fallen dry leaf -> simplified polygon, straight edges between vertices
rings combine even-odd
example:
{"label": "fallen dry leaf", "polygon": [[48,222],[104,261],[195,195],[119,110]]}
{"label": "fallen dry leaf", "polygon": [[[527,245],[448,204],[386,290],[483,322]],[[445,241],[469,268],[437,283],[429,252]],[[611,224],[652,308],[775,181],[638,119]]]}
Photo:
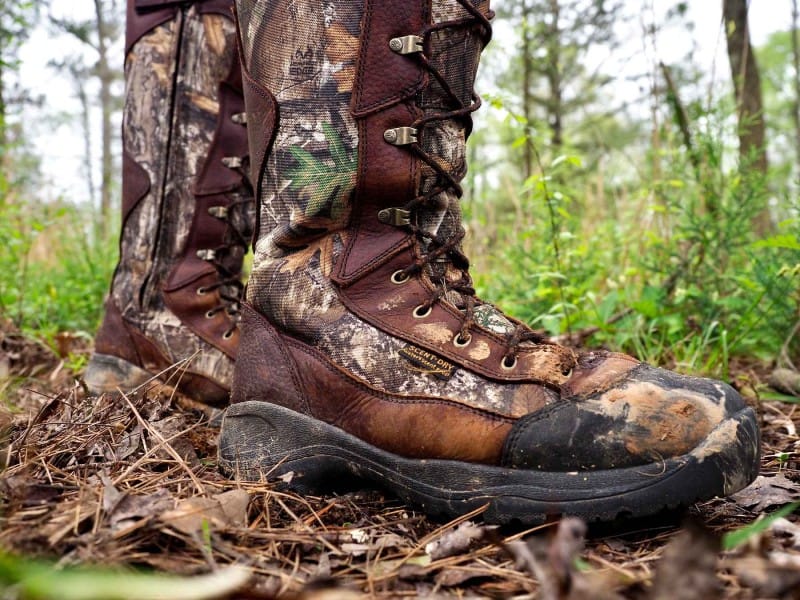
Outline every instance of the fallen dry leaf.
{"label": "fallen dry leaf", "polygon": [[456,527],[445,532],[437,539],[429,543],[425,547],[425,552],[434,560],[438,560],[446,557],[455,555],[467,550],[473,542],[477,541],[483,538],[487,530],[486,526],[476,524],[470,521],[465,521]]}
{"label": "fallen dry leaf", "polygon": [[172,528],[189,535],[201,532],[205,523],[218,528],[223,528],[231,526],[242,526],[246,523],[247,513],[250,497],[246,491],[239,489],[234,489],[208,498],[200,497],[194,497],[183,501],[174,509],[160,515],[159,520]]}
{"label": "fallen dry leaf", "polygon": [[748,508],[754,512],[761,512],[772,506],[782,505],[800,499],[800,485],[790,480],[782,473],[769,477],[759,475],[751,485],[730,497],[735,503]]}
{"label": "fallen dry leaf", "polygon": [[766,557],[751,554],[747,556],[727,560],[724,565],[732,570],[734,574],[740,578],[741,582],[750,587],[761,597],[777,598],[782,597],[796,598],[796,595],[786,596],[791,592],[797,590],[800,585],[800,570],[795,566],[783,567]]}

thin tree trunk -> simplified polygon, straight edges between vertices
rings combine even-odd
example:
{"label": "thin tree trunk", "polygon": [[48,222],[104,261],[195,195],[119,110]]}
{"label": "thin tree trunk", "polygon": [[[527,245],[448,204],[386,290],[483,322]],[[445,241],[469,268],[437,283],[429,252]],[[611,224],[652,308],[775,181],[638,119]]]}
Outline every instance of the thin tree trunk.
{"label": "thin tree trunk", "polygon": [[100,218],[100,232],[104,239],[108,236],[111,216],[111,191],[113,178],[112,133],[112,121],[113,103],[111,86],[114,78],[114,74],[109,67],[107,41],[109,36],[108,25],[105,19],[102,0],[95,0],[95,7],[98,32],[98,60],[97,67],[100,84],[100,95],[102,119],[101,125],[102,145],[102,159]]}
{"label": "thin tree trunk", "polygon": [[561,33],[559,29],[560,9],[559,0],[550,0],[551,23],[549,28],[548,61],[549,106],[551,134],[551,143],[555,153],[559,150],[563,143],[563,126],[562,122],[563,112],[563,93],[561,75],[560,37]]}
{"label": "thin tree trunk", "polygon": [[[765,127],[759,71],[750,41],[748,26],[748,11],[747,0],[723,0],[723,16],[726,33],[728,53],[737,105],[740,163],[743,168],[755,170],[766,177],[768,165],[765,142]],[[758,233],[765,234],[770,230],[769,216],[765,208],[755,217],[754,224]]]}
{"label": "thin tree trunk", "polygon": [[532,76],[532,67],[531,62],[533,58],[531,50],[531,10],[527,0],[522,0],[522,26],[523,35],[522,58],[523,63],[522,84],[523,115],[526,121],[526,140],[524,148],[524,173],[526,181],[532,176],[534,171],[533,140],[529,137],[532,130],[533,104],[531,96]]}
{"label": "thin tree trunk", "polygon": [[798,13],[798,4],[797,0],[792,0],[792,21],[791,32],[792,54],[794,71],[793,76],[794,97],[793,106],[793,116],[795,131],[795,145],[797,169],[797,173],[800,174],[800,45],[797,32],[800,16]]}
{"label": "thin tree trunk", "polygon": [[95,205],[95,188],[93,172],[93,162],[91,138],[90,115],[90,102],[83,83],[85,79],[84,73],[74,69],[72,74],[77,91],[77,95],[81,105],[81,126],[83,131],[84,147],[84,167],[86,179],[88,199],[91,205]]}

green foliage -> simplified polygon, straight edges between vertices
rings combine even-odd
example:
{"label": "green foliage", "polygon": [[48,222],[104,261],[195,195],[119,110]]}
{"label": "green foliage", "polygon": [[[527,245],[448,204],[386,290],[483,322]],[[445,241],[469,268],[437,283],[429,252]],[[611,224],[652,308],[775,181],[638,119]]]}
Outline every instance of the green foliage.
{"label": "green foliage", "polygon": [[[477,265],[477,282],[480,294],[523,320],[554,335],[576,332],[593,332],[589,344],[629,352],[651,362],[676,366],[681,370],[727,377],[732,357],[775,358],[797,316],[800,297],[796,265],[800,265],[800,223],[796,216],[778,223],[775,233],[759,240],[751,224],[771,194],[762,176],[724,164],[727,151],[718,132],[727,116],[724,105],[701,114],[704,129],[695,132],[695,144],[703,160],[699,174],[693,169],[686,152],[665,127],[661,133],[665,145],[649,162],[658,161],[658,178],[643,170],[641,176],[599,187],[575,150],[545,162],[539,157],[538,173],[524,180],[491,187],[469,205],[467,217],[473,231],[481,233],[497,251]],[[797,214],[798,207],[785,201],[772,206],[777,214]],[[524,131],[533,147],[546,147],[546,141],[536,130]],[[479,237],[469,252],[486,257]],[[519,124],[512,114],[506,124]]]}
{"label": "green foliage", "polygon": [[241,567],[232,567],[218,571],[212,574],[193,577],[179,577],[155,573],[123,571],[100,567],[58,568],[49,563],[0,553],[0,590],[5,598],[17,598],[27,600],[140,600],[169,598],[175,600],[200,600],[227,597],[249,579],[249,571]]}
{"label": "green foliage", "polygon": [[87,211],[67,204],[45,204],[32,201],[28,204],[7,202],[0,204],[0,245],[4,249],[0,256],[0,316],[7,318],[23,331],[45,339],[52,343],[56,334],[61,331],[82,332],[92,336],[99,322],[104,295],[107,291],[116,255],[115,241],[98,242],[91,234],[91,218]]}

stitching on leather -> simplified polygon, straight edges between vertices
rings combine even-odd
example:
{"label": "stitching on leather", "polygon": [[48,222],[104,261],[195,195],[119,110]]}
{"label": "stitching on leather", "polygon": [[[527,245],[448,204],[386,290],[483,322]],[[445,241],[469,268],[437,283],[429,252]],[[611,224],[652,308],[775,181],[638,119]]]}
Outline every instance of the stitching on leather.
{"label": "stitching on leather", "polygon": [[294,339],[287,338],[283,340],[286,345],[293,347],[299,351],[310,355],[321,363],[324,367],[338,378],[363,391],[393,404],[434,405],[439,405],[451,407],[471,413],[488,420],[513,424],[519,419],[507,417],[451,401],[432,397],[420,396],[396,396],[386,392],[372,387],[349,377],[339,368],[332,364],[330,360],[324,353],[309,345]]}

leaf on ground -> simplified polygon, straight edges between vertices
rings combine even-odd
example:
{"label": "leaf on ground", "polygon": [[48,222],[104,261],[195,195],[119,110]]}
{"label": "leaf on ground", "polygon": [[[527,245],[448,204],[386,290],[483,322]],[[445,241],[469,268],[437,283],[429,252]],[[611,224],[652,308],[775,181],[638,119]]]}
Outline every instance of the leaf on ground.
{"label": "leaf on ground", "polygon": [[470,521],[465,521],[456,527],[445,532],[437,539],[429,543],[425,547],[425,551],[433,560],[437,560],[458,554],[468,550],[472,543],[483,538],[487,530],[486,526],[478,525]]}
{"label": "leaf on ground", "polygon": [[782,472],[772,477],[758,476],[751,485],[729,497],[735,502],[741,506],[749,508],[754,512],[760,512],[772,506],[782,505],[800,499],[800,485],[790,480]]}
{"label": "leaf on ground", "polygon": [[[189,466],[194,467],[200,466],[200,461],[195,450],[194,446],[184,433],[188,427],[185,419],[181,417],[175,417],[174,415],[151,423],[151,426],[172,448]],[[159,451],[163,453],[165,457],[172,458],[163,448]]]}
{"label": "leaf on ground", "polygon": [[141,444],[142,440],[143,429],[141,424],[137,422],[130,430],[126,431],[117,439],[115,444],[103,447],[103,455],[108,461],[118,462],[122,461],[137,452]]}
{"label": "leaf on ground", "polygon": [[103,510],[107,515],[113,532],[128,528],[135,521],[157,517],[161,515],[175,503],[167,490],[162,488],[151,494],[141,495],[119,492],[109,481],[105,480],[103,491]]}
{"label": "leaf on ground", "polygon": [[364,555],[368,552],[374,548],[370,544],[355,543],[342,543],[341,546],[341,550],[347,554],[352,556],[357,557]]}
{"label": "leaf on ground", "polygon": [[474,569],[453,567],[455,568],[446,568],[439,572],[435,578],[436,584],[445,587],[453,587],[461,585],[471,579],[478,577],[484,577],[492,575],[490,570],[477,571]]}
{"label": "leaf on ground", "polygon": [[23,474],[0,478],[0,495],[4,496],[10,504],[20,507],[40,506],[49,504],[59,498],[66,490],[62,485],[52,485],[32,478]]}
{"label": "leaf on ground", "polygon": [[250,496],[245,490],[235,489],[208,498],[202,497],[194,497],[180,502],[176,508],[160,515],[159,520],[172,528],[189,535],[203,532],[204,522],[218,528],[223,528],[233,526],[245,526]]}

